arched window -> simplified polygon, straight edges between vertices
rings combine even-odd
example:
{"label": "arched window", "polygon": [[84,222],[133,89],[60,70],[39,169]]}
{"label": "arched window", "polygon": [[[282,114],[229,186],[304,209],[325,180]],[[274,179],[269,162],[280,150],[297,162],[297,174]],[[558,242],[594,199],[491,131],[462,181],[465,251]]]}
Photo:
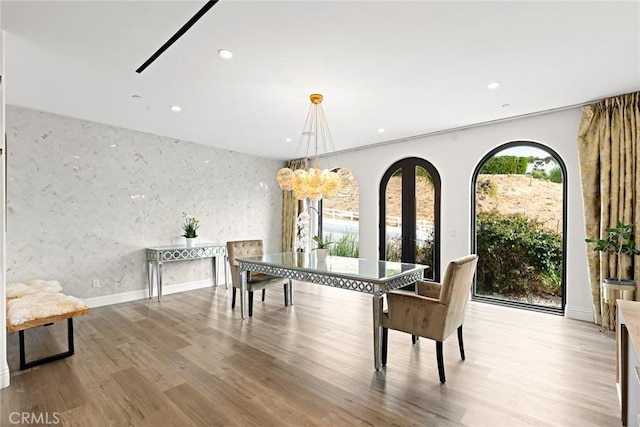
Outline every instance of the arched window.
{"label": "arched window", "polygon": [[548,147],[532,141],[516,141],[499,146],[482,158],[474,172],[472,182],[472,251],[480,255],[472,299],[554,313],[563,313],[565,304],[566,192],[567,173],[564,163],[557,153]]}
{"label": "arched window", "polygon": [[349,195],[345,197],[337,197],[330,199],[322,199],[319,204],[320,216],[320,233],[325,241],[330,241],[335,243],[328,247],[329,254],[332,255],[357,258],[359,257],[359,188],[356,180],[354,181],[353,188]]}
{"label": "arched window", "polygon": [[440,256],[440,175],[432,163],[420,158],[412,157],[397,161],[384,173],[380,186],[380,203],[379,258],[385,260],[424,264],[430,267],[425,273],[425,279],[439,280]]}

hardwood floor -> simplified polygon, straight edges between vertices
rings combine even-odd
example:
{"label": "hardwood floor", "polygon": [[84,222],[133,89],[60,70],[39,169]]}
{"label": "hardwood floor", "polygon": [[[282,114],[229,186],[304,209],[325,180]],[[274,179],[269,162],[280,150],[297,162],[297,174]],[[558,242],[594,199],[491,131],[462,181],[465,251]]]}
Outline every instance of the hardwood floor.
{"label": "hardwood floor", "polygon": [[[447,385],[438,382],[434,342],[423,338],[413,347],[409,335],[390,330],[388,366],[377,373],[373,368],[371,296],[350,291],[298,283],[294,307],[284,307],[282,292],[268,291],[265,303],[256,299],[253,319],[241,321],[238,307],[230,309],[231,290],[220,287],[166,295],[161,302],[145,300],[92,309],[88,315],[75,320],[76,356],[23,371],[12,371],[12,386],[0,391],[0,426],[11,426],[25,412],[36,425],[94,426],[301,426],[343,426],[362,425],[385,426],[619,426],[615,383],[615,339],[611,332],[602,332],[592,324],[549,315],[470,302],[465,321],[466,362],[460,360],[455,335],[443,343]],[[58,341],[64,350],[64,323],[26,332],[28,357],[38,357],[37,350],[54,351]],[[18,368],[18,335],[8,335],[9,364],[12,370]]]}

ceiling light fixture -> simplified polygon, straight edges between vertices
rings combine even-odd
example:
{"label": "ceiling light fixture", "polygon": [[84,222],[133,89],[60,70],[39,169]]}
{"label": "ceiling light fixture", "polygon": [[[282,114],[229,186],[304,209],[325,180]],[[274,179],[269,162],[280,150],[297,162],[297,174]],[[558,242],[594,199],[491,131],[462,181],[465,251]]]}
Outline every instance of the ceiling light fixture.
{"label": "ceiling light fixture", "polygon": [[[352,172],[346,168],[340,168],[335,172],[328,169],[320,169],[319,162],[319,154],[326,154],[335,151],[328,126],[321,103],[324,98],[321,94],[310,94],[311,104],[298,145],[298,150],[305,146],[305,167],[294,170],[283,168],[278,171],[277,178],[280,188],[286,191],[293,191],[294,197],[299,200],[307,199],[315,201],[325,198],[329,199],[338,196],[347,196],[353,190],[354,178]],[[313,167],[309,168],[309,157],[312,153],[313,157]]]}
{"label": "ceiling light fixture", "polygon": [[220,57],[225,59],[229,59],[233,57],[233,53],[230,51],[226,49],[219,49],[217,52]]}
{"label": "ceiling light fixture", "polygon": [[177,105],[172,105],[171,104],[170,109],[175,112],[179,112],[181,111],[181,107]]}
{"label": "ceiling light fixture", "polygon": [[379,128],[378,131],[378,133],[384,133],[385,131],[385,129],[383,128]]}
{"label": "ceiling light fixture", "polygon": [[492,82],[487,85],[488,90],[489,89],[495,89],[499,87],[500,85],[500,83],[496,82]]}

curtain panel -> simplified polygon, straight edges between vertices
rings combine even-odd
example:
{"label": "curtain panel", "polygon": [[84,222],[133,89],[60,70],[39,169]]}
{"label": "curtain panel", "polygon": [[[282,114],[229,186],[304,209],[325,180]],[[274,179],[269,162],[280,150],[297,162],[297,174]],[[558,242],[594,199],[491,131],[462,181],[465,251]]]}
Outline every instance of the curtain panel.
{"label": "curtain panel", "polygon": [[[284,191],[283,196],[283,201],[282,210],[283,214],[282,223],[282,252],[294,252],[294,242],[296,234],[296,221],[303,208],[302,201],[297,200],[294,196],[292,191]],[[307,159],[296,159],[288,162],[287,167],[293,170],[304,168],[307,166]]]}
{"label": "curtain panel", "polygon": [[[604,237],[606,228],[615,227],[617,221],[634,224],[634,237],[638,241],[640,222],[640,152],[638,148],[640,144],[640,91],[611,98],[583,107],[583,115],[578,134],[578,146],[585,221],[585,233],[587,238],[598,239]],[[615,257],[607,254],[594,251],[589,247],[587,258],[595,322],[610,330],[615,328],[615,295],[609,295],[612,291],[603,291],[602,278],[615,277],[618,273]],[[637,286],[640,282],[640,261],[636,257],[624,257],[622,268],[622,277],[634,279]],[[639,292],[635,292],[636,300]]]}

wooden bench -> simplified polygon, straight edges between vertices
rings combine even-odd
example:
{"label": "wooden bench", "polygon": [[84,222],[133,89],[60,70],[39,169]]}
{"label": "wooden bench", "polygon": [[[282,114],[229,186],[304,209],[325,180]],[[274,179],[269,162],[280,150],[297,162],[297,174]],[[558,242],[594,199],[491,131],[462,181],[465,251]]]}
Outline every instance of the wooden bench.
{"label": "wooden bench", "polygon": [[[35,319],[18,325],[12,325],[7,317],[7,329],[9,333],[18,332],[19,334],[20,370],[22,370],[47,363],[65,358],[74,355],[73,318],[87,314],[89,310],[88,306],[76,310],[48,317]],[[26,362],[24,332],[25,330],[42,326],[49,326],[58,321],[67,319],[67,328],[68,350],[63,352],[28,362]]]}

